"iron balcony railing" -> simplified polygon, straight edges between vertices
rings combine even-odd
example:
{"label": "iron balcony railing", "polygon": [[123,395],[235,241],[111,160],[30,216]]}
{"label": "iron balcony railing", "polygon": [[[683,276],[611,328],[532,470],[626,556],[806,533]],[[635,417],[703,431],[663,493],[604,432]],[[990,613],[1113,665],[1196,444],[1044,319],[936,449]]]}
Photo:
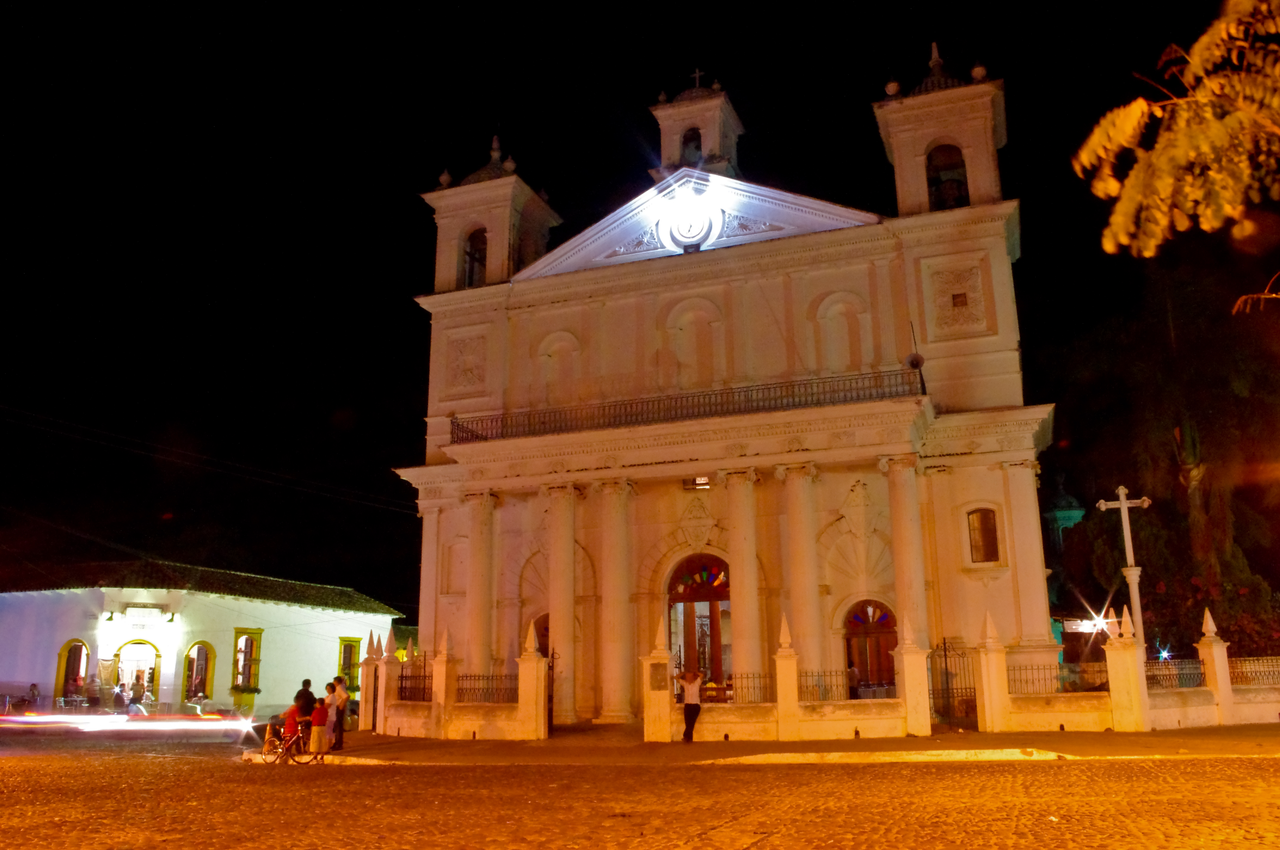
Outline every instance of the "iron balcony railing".
{"label": "iron balcony railing", "polygon": [[1109,680],[1106,662],[1088,662],[1050,665],[1017,666],[1008,668],[1008,686],[1010,695],[1043,695],[1066,693],[1109,691]]}
{"label": "iron balcony railing", "polygon": [[776,689],[776,678],[771,674],[733,674],[729,701],[735,704],[748,704],[773,703],[777,702]]}
{"label": "iron balcony railing", "polygon": [[1249,658],[1228,658],[1228,665],[1231,684],[1244,686],[1251,685],[1280,685],[1280,657],[1253,657]]}
{"label": "iron balcony railing", "polygon": [[1174,689],[1203,687],[1205,679],[1203,662],[1199,659],[1145,661],[1147,689]]}
{"label": "iron balcony railing", "polygon": [[489,703],[517,703],[519,696],[518,675],[513,674],[493,675],[476,675],[469,674],[457,676],[456,702]]}
{"label": "iron balcony railing", "polygon": [[806,408],[923,395],[924,389],[921,371],[907,370],[811,379],[624,400],[595,404],[453,419],[451,423],[451,439],[454,444],[625,427],[719,416]]}

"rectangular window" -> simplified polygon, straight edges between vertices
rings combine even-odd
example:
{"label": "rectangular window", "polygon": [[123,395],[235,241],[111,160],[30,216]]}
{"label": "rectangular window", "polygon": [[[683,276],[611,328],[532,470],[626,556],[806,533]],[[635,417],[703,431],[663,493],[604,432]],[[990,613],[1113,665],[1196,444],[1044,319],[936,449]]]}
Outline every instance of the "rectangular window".
{"label": "rectangular window", "polygon": [[258,675],[261,656],[261,641],[262,629],[236,628],[235,633],[235,652],[234,683],[238,688],[258,687]]}
{"label": "rectangular window", "polygon": [[349,689],[353,686],[358,686],[361,639],[354,637],[340,637],[340,651],[338,675],[344,676]]}
{"label": "rectangular window", "polygon": [[972,563],[984,563],[995,562],[999,560],[995,510],[983,508],[968,512],[968,517],[971,557]]}

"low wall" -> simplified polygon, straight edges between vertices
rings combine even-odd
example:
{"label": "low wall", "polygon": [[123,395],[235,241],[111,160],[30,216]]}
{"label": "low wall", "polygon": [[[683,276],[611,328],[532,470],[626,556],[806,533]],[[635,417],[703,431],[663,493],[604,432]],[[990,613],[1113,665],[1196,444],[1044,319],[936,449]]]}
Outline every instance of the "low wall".
{"label": "low wall", "polygon": [[444,738],[456,740],[519,740],[527,738],[518,721],[518,705],[513,703],[500,704],[478,703],[454,703],[444,722]]}
{"label": "low wall", "polygon": [[410,701],[392,701],[386,707],[385,727],[377,730],[381,734],[410,737],[433,737],[436,704],[430,702]]}
{"label": "low wall", "polygon": [[869,699],[835,702],[799,702],[799,739],[806,740],[852,739],[858,737],[904,737],[906,733],[906,712],[904,702],[899,699]]}
{"label": "low wall", "polygon": [[1233,686],[1234,710],[1230,721],[1235,724],[1266,723],[1274,723],[1280,720],[1280,685],[1263,685],[1261,686]]}
{"label": "low wall", "polygon": [[[766,741],[777,741],[777,705],[769,703],[741,705],[713,703],[704,705],[695,726],[694,741],[721,741],[725,740]],[[671,717],[672,741],[682,740],[684,726],[683,705],[674,705]]]}
{"label": "low wall", "polygon": [[1152,730],[1182,728],[1219,725],[1215,693],[1207,687],[1199,688],[1149,689],[1150,723]]}
{"label": "low wall", "polygon": [[1030,696],[1024,695],[1010,695],[1010,711],[1008,728],[1000,731],[1103,731],[1113,726],[1111,696],[1106,692],[1080,692]]}

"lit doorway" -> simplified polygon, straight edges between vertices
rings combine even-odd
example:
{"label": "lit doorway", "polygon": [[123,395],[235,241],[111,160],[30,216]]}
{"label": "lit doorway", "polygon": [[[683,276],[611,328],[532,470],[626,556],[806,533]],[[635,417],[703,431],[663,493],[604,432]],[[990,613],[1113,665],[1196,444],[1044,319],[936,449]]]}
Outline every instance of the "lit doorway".
{"label": "lit doorway", "polygon": [[158,689],[157,672],[159,668],[160,653],[154,645],[146,641],[139,640],[123,644],[116,653],[116,689],[126,703],[130,700],[132,686],[136,682],[141,682],[143,686],[143,703],[154,700]]}
{"label": "lit doorway", "polygon": [[856,603],[850,608],[845,621],[847,663],[851,673],[856,670],[856,675],[850,675],[851,682],[856,680],[860,696],[889,696],[896,682],[892,651],[897,647],[896,617],[889,607],[876,600],[865,599]]}
{"label": "lit doorway", "polygon": [[54,696],[58,698],[87,696],[85,686],[88,677],[89,653],[88,646],[78,638],[65,643],[59,654],[59,671]]}
{"label": "lit doorway", "polygon": [[185,662],[183,696],[185,702],[198,702],[201,694],[212,697],[212,679],[216,664],[216,653],[211,645],[202,640],[192,645],[187,654]]}
{"label": "lit doorway", "polygon": [[708,684],[726,685],[726,672],[732,673],[732,666],[729,621],[729,566],[720,558],[706,553],[689,556],[678,564],[668,585],[668,620],[671,629],[670,644],[676,650],[677,666],[680,670],[702,671]]}

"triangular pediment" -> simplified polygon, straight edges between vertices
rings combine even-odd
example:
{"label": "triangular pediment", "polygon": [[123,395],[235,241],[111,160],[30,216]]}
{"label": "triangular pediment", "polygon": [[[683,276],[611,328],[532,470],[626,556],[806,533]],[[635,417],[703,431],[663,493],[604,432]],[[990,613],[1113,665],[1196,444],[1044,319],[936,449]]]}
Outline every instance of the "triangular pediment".
{"label": "triangular pediment", "polygon": [[877,215],[686,167],[514,276],[516,282],[600,267],[686,253],[688,246],[697,245],[699,251],[712,250],[755,242],[877,223],[882,219]]}

